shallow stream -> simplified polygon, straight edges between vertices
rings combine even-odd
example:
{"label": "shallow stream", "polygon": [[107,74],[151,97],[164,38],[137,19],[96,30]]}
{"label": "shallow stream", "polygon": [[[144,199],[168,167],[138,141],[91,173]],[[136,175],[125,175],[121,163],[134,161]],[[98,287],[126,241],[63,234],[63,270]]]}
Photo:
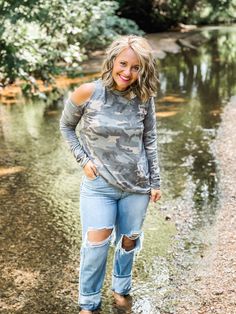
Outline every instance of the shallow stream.
{"label": "shallow stream", "polygon": [[[142,250],[137,257],[134,270],[133,305],[131,314],[175,313],[175,307],[178,297],[172,294],[178,275],[191,267],[192,257],[199,255],[207,244],[206,233],[214,221],[219,195],[217,184],[218,176],[213,144],[220,121],[220,113],[231,96],[236,94],[235,78],[236,68],[236,27],[213,27],[197,30],[206,39],[196,50],[183,48],[180,53],[168,55],[160,61],[160,91],[157,101],[157,110],[160,160],[163,196],[160,203],[150,205],[144,228],[145,237]],[[1,256],[0,303],[1,313],[44,314],[78,314],[77,299],[77,288],[80,245],[81,241],[79,217],[79,196],[82,171],[73,158],[62,139],[57,126],[63,105],[62,101],[52,101],[49,97],[49,101],[31,99],[13,106],[0,105],[0,191],[1,221],[0,244]],[[111,248],[106,279],[103,294],[103,306],[102,313],[121,313],[114,308],[110,294],[111,269],[113,248]]]}

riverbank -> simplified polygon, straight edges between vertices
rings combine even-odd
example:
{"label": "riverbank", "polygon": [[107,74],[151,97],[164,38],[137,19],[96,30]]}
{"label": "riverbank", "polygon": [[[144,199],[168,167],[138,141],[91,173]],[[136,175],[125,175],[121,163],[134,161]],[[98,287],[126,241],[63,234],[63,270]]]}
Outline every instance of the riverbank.
{"label": "riverbank", "polygon": [[[207,39],[200,33],[198,28],[184,32],[165,32],[157,34],[148,34],[146,37],[150,43],[154,51],[154,53],[157,59],[164,59],[167,53],[173,53],[175,54],[180,52],[182,48],[196,50],[198,46],[202,44]],[[57,88],[60,90],[68,89],[72,85],[79,85],[84,82],[98,76],[101,69],[101,66],[105,56],[105,49],[95,51],[88,56],[88,60],[81,64],[81,73],[78,73],[73,79],[65,76],[56,77],[54,83],[45,85],[42,81],[37,81],[38,91],[36,91],[36,95],[42,93],[50,93]],[[7,105],[13,105],[17,103],[24,103],[24,100],[22,92],[22,84],[25,83],[19,80],[15,82],[15,83],[0,89],[0,103]]]}
{"label": "riverbank", "polygon": [[[216,212],[217,206],[216,159],[221,162],[221,158],[231,158],[224,161],[223,166],[228,168],[229,176],[232,169],[233,149],[223,146],[219,152],[219,145],[224,145],[235,129],[232,123],[235,117],[230,110],[227,116],[231,124],[222,122],[219,116],[230,95],[235,95],[235,58],[223,49],[222,42],[234,43],[234,34],[229,41],[229,33],[214,35],[204,32],[209,42],[196,50],[181,47],[181,53],[174,54],[174,45],[188,37],[197,36],[197,31],[186,34],[173,33],[173,39],[169,33],[163,36],[161,45],[159,34],[152,34],[149,39],[156,54],[161,46],[169,49],[169,53],[162,48],[167,55],[160,63],[161,83],[157,112],[160,149],[160,161],[163,184],[163,196],[161,202],[151,206],[145,222],[145,235],[143,249],[138,256],[134,270],[133,303],[132,314],[175,314],[179,313],[194,314],[206,314],[210,313],[231,314],[234,305],[228,303],[235,298],[234,292],[229,292],[231,285],[230,280],[234,277],[231,258],[235,260],[229,249],[228,232],[224,235],[231,219],[227,214],[230,206],[227,202],[223,203],[229,188],[233,188],[234,180],[224,183],[224,174],[220,176],[221,208]],[[25,100],[23,106],[17,99],[16,106],[0,106],[1,167],[0,174],[1,217],[3,222],[3,231],[1,235],[0,282],[2,289],[0,296],[1,314],[61,313],[78,314],[77,296],[78,260],[81,241],[81,232],[79,220],[79,186],[82,175],[82,171],[75,162],[70,152],[66,150],[59,133],[58,123],[63,105],[49,89],[45,93],[48,97],[47,102],[37,98]],[[114,313],[110,290],[110,278],[112,263],[110,258],[107,278],[104,285],[102,314]],[[81,84],[81,80],[90,80],[89,74],[81,78],[69,79],[74,86]],[[69,87],[64,87],[68,81],[62,77],[60,94],[65,93]],[[221,123],[228,131],[223,133],[217,129]],[[216,149],[211,149],[214,140]],[[223,281],[225,290],[220,290]],[[218,169],[224,169],[220,163]],[[221,220],[217,217],[222,213]]]}
{"label": "riverbank", "polygon": [[235,123],[236,117],[236,97],[232,97],[231,100],[225,108],[222,117],[222,122],[214,145],[219,169],[219,176],[220,206],[214,223],[209,231],[209,235],[211,244],[195,264],[185,283],[179,287],[179,292],[181,296],[177,312],[179,314],[236,314],[236,210],[236,135],[236,127]]}
{"label": "riverbank", "polygon": [[[158,59],[163,59],[169,53],[173,53],[175,54],[180,52],[182,48],[187,49],[191,49],[196,50],[201,44],[207,40],[200,31],[199,33],[200,28],[196,28],[196,29],[183,32],[177,32],[175,31],[149,34],[145,35],[152,47],[154,52],[155,57]],[[98,72],[100,71],[102,62],[104,58],[105,54],[105,50],[98,50],[90,54],[88,61],[87,61],[82,64],[83,73],[88,74]]]}

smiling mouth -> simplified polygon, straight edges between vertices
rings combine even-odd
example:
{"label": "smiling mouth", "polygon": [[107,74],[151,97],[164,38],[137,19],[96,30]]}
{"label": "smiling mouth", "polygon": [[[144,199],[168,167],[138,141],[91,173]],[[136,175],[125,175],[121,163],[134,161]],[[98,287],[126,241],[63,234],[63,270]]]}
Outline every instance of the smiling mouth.
{"label": "smiling mouth", "polygon": [[121,75],[118,76],[120,77],[122,81],[126,82],[130,81],[130,78],[127,78]]}

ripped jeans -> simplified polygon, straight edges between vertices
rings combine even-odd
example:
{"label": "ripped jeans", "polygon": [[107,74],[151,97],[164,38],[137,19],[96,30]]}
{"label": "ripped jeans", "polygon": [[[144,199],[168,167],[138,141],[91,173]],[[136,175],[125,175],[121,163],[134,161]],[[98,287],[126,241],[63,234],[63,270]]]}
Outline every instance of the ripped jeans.
{"label": "ripped jeans", "polygon": [[[83,243],[81,249],[79,296],[79,303],[81,308],[90,311],[98,309],[101,304],[101,290],[105,275],[106,264],[109,246],[112,237],[114,234],[116,247],[114,261],[112,280],[112,290],[120,294],[124,295],[128,294],[131,288],[131,284],[132,268],[135,252],[141,249],[141,244],[142,232],[141,230],[150,198],[148,194],[140,194],[125,192],[116,187],[110,185],[100,175],[92,180],[84,176],[81,186],[80,201],[80,209],[82,228],[82,233]],[[89,231],[100,230],[109,229],[114,232],[103,240],[98,242],[92,242],[88,240],[88,235]],[[123,246],[123,240],[124,236],[135,241],[135,246],[130,250],[126,250]]]}

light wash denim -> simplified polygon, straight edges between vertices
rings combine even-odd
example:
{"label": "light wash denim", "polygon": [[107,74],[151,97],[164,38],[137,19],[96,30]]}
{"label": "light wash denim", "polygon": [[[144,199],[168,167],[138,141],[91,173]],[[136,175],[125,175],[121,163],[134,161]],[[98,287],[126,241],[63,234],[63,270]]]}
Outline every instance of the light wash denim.
{"label": "light wash denim", "polygon": [[[112,279],[112,290],[123,295],[127,295],[131,289],[132,268],[135,252],[141,249],[141,244],[143,235],[141,230],[150,198],[149,194],[141,194],[125,192],[118,188],[111,185],[100,175],[94,179],[90,179],[84,176],[81,184],[80,201],[80,210],[82,226],[82,235],[83,241],[81,249],[79,297],[80,308],[88,310],[95,310],[99,308],[101,304],[101,290],[104,280],[108,250],[111,241],[113,237],[116,245]],[[89,230],[99,230],[101,229],[113,229],[112,234],[106,239],[97,243],[91,243],[88,241],[87,234]],[[136,240],[134,249],[127,251],[122,247],[122,240],[123,236]]]}

